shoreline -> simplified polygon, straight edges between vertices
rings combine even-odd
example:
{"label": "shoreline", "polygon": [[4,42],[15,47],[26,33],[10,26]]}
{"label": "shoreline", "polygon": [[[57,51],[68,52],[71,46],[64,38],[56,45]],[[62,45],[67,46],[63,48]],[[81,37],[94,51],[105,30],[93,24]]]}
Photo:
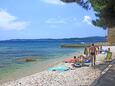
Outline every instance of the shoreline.
{"label": "shoreline", "polygon": [[[17,71],[13,71],[13,73],[9,76],[4,78],[3,76],[3,79],[0,80],[0,84],[6,83],[12,81],[17,80],[24,77],[29,76],[34,74],[39,73],[46,70],[50,67],[53,67],[61,63],[62,63],[62,62],[64,59],[73,57],[75,54],[77,56],[83,52],[81,51],[77,51],[73,53],[72,53],[68,56],[63,57],[59,58],[52,59],[45,61],[41,63],[35,63],[35,65],[31,65],[32,67],[26,68],[26,70],[25,71],[21,71],[22,69],[20,71],[20,69]],[[41,65],[41,64],[45,64],[46,66],[43,65],[40,67],[39,67],[36,65]],[[29,70],[29,72],[27,71],[31,68],[32,69],[31,73]],[[21,74],[17,72],[20,72],[18,71],[23,72]],[[37,66],[37,67],[32,68],[33,66]],[[34,69],[37,68],[36,70]]]}
{"label": "shoreline", "polygon": [[[38,73],[32,74],[34,75],[27,76],[17,80],[13,81],[12,81],[5,83],[2,85],[0,86],[75,86],[76,83],[76,86],[79,85],[87,85],[91,84],[94,80],[100,76],[101,71],[97,69],[93,70],[95,69],[87,67],[83,67],[81,68],[77,68],[74,70],[64,71],[66,72],[50,71],[46,70]],[[57,65],[61,65],[64,63],[61,63]],[[67,64],[65,64],[69,66],[71,65]],[[90,71],[90,75],[89,73]],[[94,75],[96,76],[93,76]]]}
{"label": "shoreline", "polygon": [[[90,67],[85,67],[77,68],[73,70],[69,70],[64,72],[55,71],[51,71],[45,70],[31,75],[18,79],[13,81],[7,82],[1,85],[2,86],[76,86],[74,85],[78,86],[81,85],[79,86],[86,85],[91,85],[101,74],[102,70],[104,70],[106,66],[107,65],[102,65],[104,66],[100,66],[100,70],[98,67],[95,69],[94,69]],[[53,67],[61,65],[71,66],[70,62],[69,64],[67,63],[63,63],[62,60],[59,62],[57,62],[57,64],[51,66]],[[106,48],[110,47],[112,52],[113,52],[113,56],[114,58],[112,59],[115,59],[115,46],[107,46],[103,48]]]}

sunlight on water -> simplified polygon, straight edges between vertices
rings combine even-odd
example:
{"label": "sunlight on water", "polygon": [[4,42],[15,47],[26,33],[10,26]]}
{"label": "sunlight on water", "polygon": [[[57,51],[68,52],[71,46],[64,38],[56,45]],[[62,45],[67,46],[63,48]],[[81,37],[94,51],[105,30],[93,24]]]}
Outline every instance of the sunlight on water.
{"label": "sunlight on water", "polygon": [[[83,49],[61,48],[60,45],[63,44],[72,43],[76,43],[76,41],[58,40],[46,40],[42,41],[40,40],[38,41],[23,41],[12,41],[0,42],[0,82],[6,81],[9,80],[31,74],[36,72],[41,71],[47,68],[47,64],[48,65],[60,59],[69,57],[72,53],[81,51]],[[35,59],[35,61],[31,62],[26,62],[25,60],[26,58],[33,59]]]}

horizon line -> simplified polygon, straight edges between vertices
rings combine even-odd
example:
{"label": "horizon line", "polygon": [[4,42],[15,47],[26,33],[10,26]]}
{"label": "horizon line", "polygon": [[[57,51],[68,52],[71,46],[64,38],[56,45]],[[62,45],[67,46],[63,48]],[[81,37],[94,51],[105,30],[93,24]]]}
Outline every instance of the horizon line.
{"label": "horizon line", "polygon": [[0,41],[4,41],[17,40],[38,40],[42,39],[40,40],[44,39],[43,40],[47,39],[51,40],[62,39],[69,39],[80,38],[84,38],[97,37],[108,37],[106,36],[89,36],[85,37],[73,37],[61,38],[29,38],[31,39],[25,38],[24,39],[22,38],[10,39],[6,39],[0,40]]}

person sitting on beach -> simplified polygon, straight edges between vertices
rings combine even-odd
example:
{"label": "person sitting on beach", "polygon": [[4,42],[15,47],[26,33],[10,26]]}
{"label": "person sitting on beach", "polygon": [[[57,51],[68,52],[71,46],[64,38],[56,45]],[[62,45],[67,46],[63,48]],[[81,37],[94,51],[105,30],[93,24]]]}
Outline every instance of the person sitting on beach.
{"label": "person sitting on beach", "polygon": [[91,57],[91,62],[93,66],[95,66],[96,56],[96,48],[94,44],[92,44],[89,49],[89,50]]}
{"label": "person sitting on beach", "polygon": [[84,57],[85,56],[81,55],[76,58],[76,56],[74,56],[74,59],[76,59],[75,63],[74,61],[72,65],[71,63],[72,67],[71,69],[82,66],[79,64],[82,63],[83,63],[84,59]]}
{"label": "person sitting on beach", "polygon": [[79,61],[79,56],[78,59],[75,55],[73,58],[74,59],[73,63],[74,61],[77,62]]}
{"label": "person sitting on beach", "polygon": [[63,61],[66,63],[74,63],[83,61],[84,57],[85,56],[81,55],[77,57],[75,56],[72,58],[70,58]]}
{"label": "person sitting on beach", "polygon": [[76,61],[77,62],[85,62],[83,61],[87,59],[87,57],[81,54],[82,55],[79,55],[76,59],[75,57]]}
{"label": "person sitting on beach", "polygon": [[79,57],[74,56],[73,59],[75,60],[72,61],[73,63],[78,62],[80,61],[80,57],[78,56]]}
{"label": "person sitting on beach", "polygon": [[80,62],[83,62],[84,60],[88,58],[89,57],[83,56],[85,55],[80,55],[79,58],[80,58]]}
{"label": "person sitting on beach", "polygon": [[76,56],[72,57],[74,58],[70,58],[63,61],[66,63],[72,63],[76,62]]}

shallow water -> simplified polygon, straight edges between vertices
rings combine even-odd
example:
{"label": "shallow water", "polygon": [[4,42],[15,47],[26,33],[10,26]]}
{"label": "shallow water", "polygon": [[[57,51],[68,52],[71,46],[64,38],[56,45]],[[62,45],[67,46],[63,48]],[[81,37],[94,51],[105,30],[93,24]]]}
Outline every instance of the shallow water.
{"label": "shallow water", "polygon": [[[36,41],[4,41],[0,42],[0,83],[15,79],[28,75],[38,72],[39,72],[47,68],[53,64],[55,64],[57,60],[58,61],[64,58],[70,57],[73,53],[82,51],[82,49],[80,48],[61,48],[60,45],[63,44],[71,43],[75,44],[76,42],[77,41],[63,40],[38,40]],[[20,62],[16,60],[18,58],[33,58],[37,60],[34,62]]]}

